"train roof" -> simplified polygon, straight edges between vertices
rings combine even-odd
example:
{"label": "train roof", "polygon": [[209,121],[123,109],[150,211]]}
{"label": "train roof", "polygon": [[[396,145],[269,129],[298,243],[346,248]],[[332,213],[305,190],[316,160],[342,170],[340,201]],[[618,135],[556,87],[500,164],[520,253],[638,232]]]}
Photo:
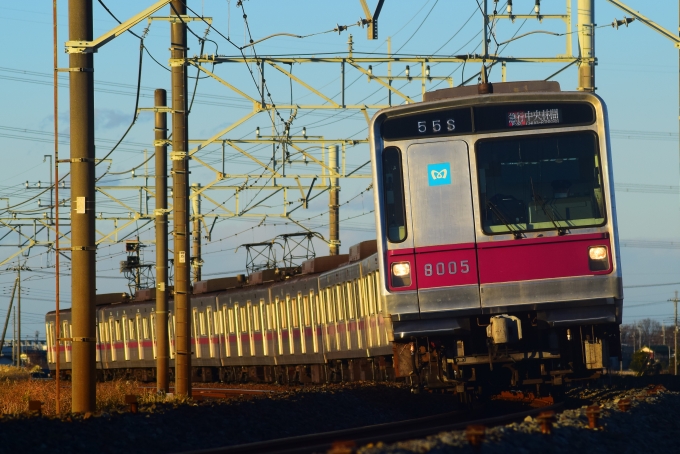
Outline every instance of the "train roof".
{"label": "train roof", "polygon": [[[517,82],[506,82],[487,84],[492,87],[492,91],[485,94],[500,94],[523,93],[558,92],[562,92],[558,81],[519,81]],[[476,96],[481,94],[479,85],[472,85],[468,86],[461,86],[437,90],[425,93],[423,97],[424,102],[456,98]]]}

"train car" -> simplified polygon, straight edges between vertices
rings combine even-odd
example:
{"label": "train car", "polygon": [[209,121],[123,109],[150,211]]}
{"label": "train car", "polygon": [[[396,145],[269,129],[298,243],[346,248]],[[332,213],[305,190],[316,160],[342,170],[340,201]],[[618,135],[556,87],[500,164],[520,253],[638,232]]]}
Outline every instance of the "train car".
{"label": "train car", "polygon": [[560,385],[566,381],[594,377],[605,368],[610,356],[618,356],[623,296],[611,154],[606,105],[597,95],[583,92],[562,92],[556,82],[517,82],[454,88],[428,93],[423,102],[381,110],[371,119],[370,136],[380,274],[380,292],[392,321],[396,374],[417,378],[432,386],[454,386],[460,391],[514,385]]}

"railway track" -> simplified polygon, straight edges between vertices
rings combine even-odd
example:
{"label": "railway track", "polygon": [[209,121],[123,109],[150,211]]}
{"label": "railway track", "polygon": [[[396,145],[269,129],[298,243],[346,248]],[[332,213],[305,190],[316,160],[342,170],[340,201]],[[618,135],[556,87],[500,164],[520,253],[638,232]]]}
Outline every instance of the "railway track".
{"label": "railway track", "polygon": [[424,437],[441,432],[465,429],[469,426],[481,426],[490,427],[522,420],[529,416],[534,417],[545,411],[559,411],[564,404],[559,403],[554,405],[546,406],[474,420],[467,419],[470,411],[464,410],[441,414],[415,419],[355,428],[272,440],[247,444],[193,451],[185,454],[249,454],[253,453],[264,454],[270,453],[285,454],[301,453],[354,452],[354,448],[371,443],[381,442],[390,443]]}
{"label": "railway track", "polygon": [[[192,398],[197,400],[208,399],[224,399],[236,396],[260,396],[277,394],[275,390],[265,389],[224,388],[210,388],[192,387]],[[139,389],[144,390],[155,390],[157,387],[149,386],[140,386]],[[174,393],[174,387],[170,387],[170,393]]]}

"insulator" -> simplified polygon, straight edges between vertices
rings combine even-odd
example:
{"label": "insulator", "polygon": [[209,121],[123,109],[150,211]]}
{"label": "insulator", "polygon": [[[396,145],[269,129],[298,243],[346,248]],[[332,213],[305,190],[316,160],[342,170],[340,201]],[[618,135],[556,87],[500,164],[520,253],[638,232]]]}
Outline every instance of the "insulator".
{"label": "insulator", "polygon": [[426,77],[430,78],[430,67],[428,64],[426,67],[426,71],[425,73]]}
{"label": "insulator", "polygon": [[540,0],[536,0],[534,10],[536,14],[540,14]]}
{"label": "insulator", "polygon": [[259,139],[260,135],[260,130],[259,126],[257,127],[256,128],[256,137],[258,137]]}
{"label": "insulator", "polygon": [[507,5],[507,13],[511,15],[512,13],[512,0],[508,0]]}
{"label": "insulator", "polygon": [[368,67],[368,71],[369,75],[370,75],[374,74],[372,72],[372,65],[369,65]]}
{"label": "insulator", "polygon": [[410,68],[408,64],[405,69],[405,73],[406,77],[409,77],[410,75]]}

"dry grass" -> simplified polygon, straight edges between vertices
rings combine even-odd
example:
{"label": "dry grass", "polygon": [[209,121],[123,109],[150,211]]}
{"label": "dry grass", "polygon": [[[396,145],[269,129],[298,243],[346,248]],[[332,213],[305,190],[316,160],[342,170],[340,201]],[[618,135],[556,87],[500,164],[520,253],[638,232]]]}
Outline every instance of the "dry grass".
{"label": "dry grass", "polygon": [[[0,414],[10,414],[14,415],[27,412],[29,400],[37,400],[42,402],[42,414],[48,416],[56,416],[56,383],[52,380],[30,380],[30,371],[22,370],[3,366],[0,370]],[[108,412],[125,409],[125,395],[136,394],[140,403],[151,403],[163,400],[150,391],[139,389],[137,382],[120,380],[104,383],[97,383],[97,395],[96,410]],[[63,414],[70,412],[71,406],[71,383],[62,381],[60,388],[60,409]]]}

